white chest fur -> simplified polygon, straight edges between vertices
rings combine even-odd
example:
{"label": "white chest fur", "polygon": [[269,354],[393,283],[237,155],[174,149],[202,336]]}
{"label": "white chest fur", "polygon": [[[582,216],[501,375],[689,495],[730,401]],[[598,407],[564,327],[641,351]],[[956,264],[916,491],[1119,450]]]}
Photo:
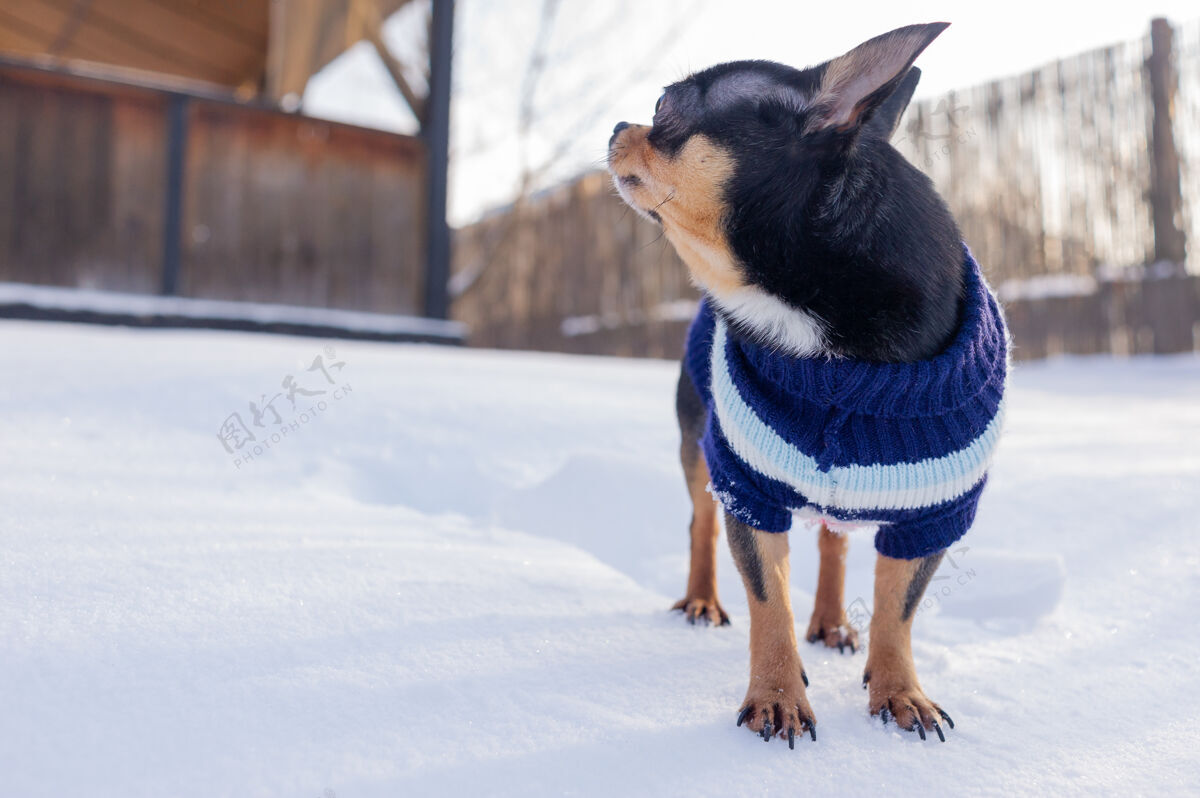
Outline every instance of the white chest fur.
{"label": "white chest fur", "polygon": [[734,319],[762,335],[763,339],[783,352],[801,357],[810,357],[827,353],[824,329],[820,319],[809,313],[792,307],[756,286],[747,286],[713,297],[718,305]]}

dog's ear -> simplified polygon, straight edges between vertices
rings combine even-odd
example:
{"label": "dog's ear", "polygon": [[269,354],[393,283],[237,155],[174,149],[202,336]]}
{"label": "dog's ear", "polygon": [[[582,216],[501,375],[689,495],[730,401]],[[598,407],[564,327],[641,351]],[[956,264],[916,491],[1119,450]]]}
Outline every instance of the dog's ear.
{"label": "dog's ear", "polygon": [[910,68],[891,95],[876,109],[866,127],[884,140],[889,140],[899,127],[900,120],[910,102],[919,81],[921,73],[920,69],[914,66]]}
{"label": "dog's ear", "polygon": [[847,132],[859,130],[900,87],[917,57],[950,23],[931,23],[903,27],[874,38],[824,65],[820,88],[814,103],[815,113],[807,127],[811,131],[829,128]]}

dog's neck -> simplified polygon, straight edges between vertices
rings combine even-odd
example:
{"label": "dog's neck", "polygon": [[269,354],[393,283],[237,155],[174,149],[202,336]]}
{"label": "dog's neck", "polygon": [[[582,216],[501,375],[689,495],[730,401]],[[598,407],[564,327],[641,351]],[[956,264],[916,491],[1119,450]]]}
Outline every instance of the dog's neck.
{"label": "dog's neck", "polygon": [[747,209],[731,227],[731,253],[748,288],[716,293],[717,304],[755,341],[805,356],[822,355],[883,362],[917,361],[935,355],[956,331],[962,290],[962,239],[947,209],[924,178],[896,154],[895,161],[865,168],[849,162],[839,180],[830,180],[801,207],[771,212],[749,197],[741,205]]}

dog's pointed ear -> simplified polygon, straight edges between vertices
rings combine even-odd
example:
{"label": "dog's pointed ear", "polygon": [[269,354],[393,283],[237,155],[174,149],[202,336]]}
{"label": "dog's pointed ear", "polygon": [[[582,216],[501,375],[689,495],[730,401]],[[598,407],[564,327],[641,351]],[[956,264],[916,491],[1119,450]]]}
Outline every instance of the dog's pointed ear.
{"label": "dog's pointed ear", "polygon": [[814,114],[808,126],[809,132],[829,128],[848,132],[860,129],[901,86],[917,57],[950,23],[931,23],[903,27],[874,38],[824,65],[819,92],[814,99]]}
{"label": "dog's pointed ear", "polygon": [[888,141],[895,133],[899,126],[900,120],[911,100],[920,78],[921,72],[919,68],[914,66],[910,68],[891,95],[877,108],[866,126],[881,138]]}

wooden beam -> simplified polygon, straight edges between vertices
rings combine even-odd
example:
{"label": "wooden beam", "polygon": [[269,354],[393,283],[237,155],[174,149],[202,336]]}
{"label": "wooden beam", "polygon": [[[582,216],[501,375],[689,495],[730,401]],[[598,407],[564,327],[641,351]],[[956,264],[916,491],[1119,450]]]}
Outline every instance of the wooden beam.
{"label": "wooden beam", "polygon": [[415,92],[403,74],[403,65],[391,52],[383,38],[382,31],[382,19],[377,5],[374,0],[351,0],[351,15],[356,18],[359,26],[359,34],[373,46],[393,81],[420,124],[424,126],[425,110],[425,99]]}
{"label": "wooden beam", "polygon": [[1151,24],[1151,55],[1147,61],[1152,103],[1152,170],[1150,196],[1155,238],[1155,260],[1183,263],[1186,257],[1185,235],[1181,227],[1182,203],[1179,157],[1173,133],[1173,109],[1178,80],[1173,57],[1173,30],[1169,21],[1163,18],[1155,18]]}

